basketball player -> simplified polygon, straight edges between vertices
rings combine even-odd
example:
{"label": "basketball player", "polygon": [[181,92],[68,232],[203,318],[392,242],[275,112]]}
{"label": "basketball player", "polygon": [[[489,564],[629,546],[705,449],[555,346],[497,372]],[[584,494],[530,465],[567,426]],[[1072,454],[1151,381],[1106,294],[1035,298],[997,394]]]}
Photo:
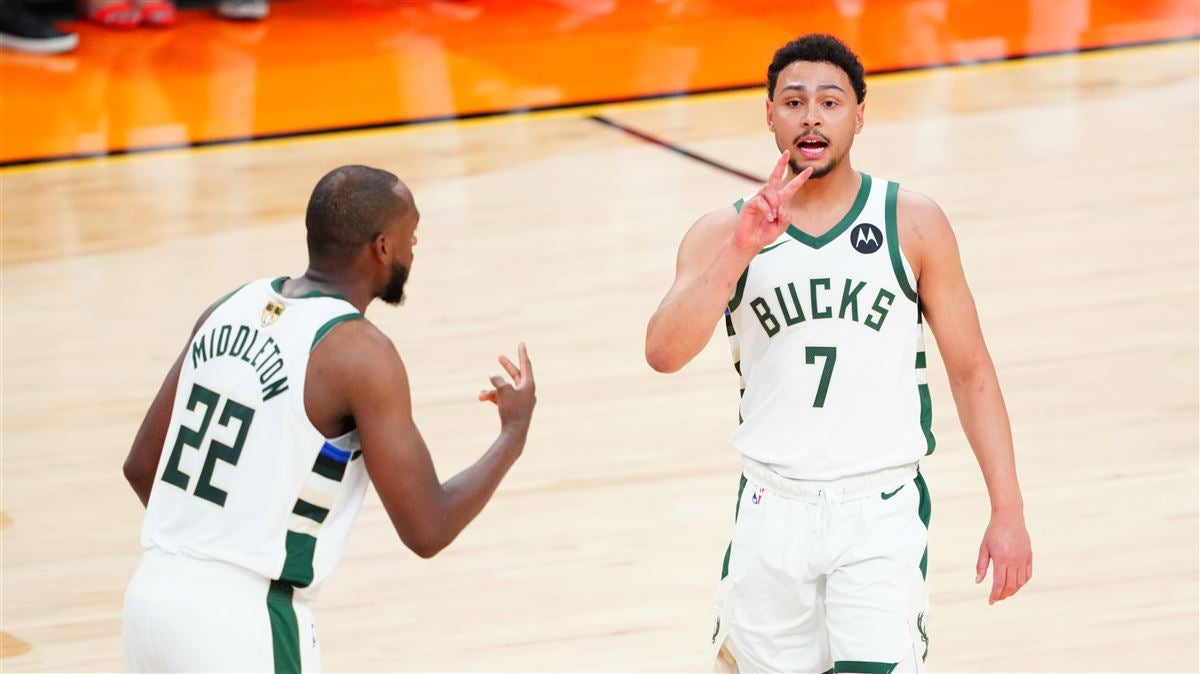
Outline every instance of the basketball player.
{"label": "basketball player", "polygon": [[254,280],[216,303],[204,313],[148,411],[125,464],[125,475],[147,509],[142,535],[144,556],[127,590],[122,618],[127,668],[136,671],[317,671],[320,666],[318,641],[310,603],[340,557],[370,479],[401,539],[414,552],[427,559],[446,547],[482,509],[523,449],[535,401],[535,383],[524,344],[518,347],[520,365],[499,357],[512,382],[495,375],[478,398],[497,404],[501,425],[499,437],[475,464],[441,484],[413,418],[407,372],[391,341],[363,316],[373,299],[400,304],[413,256],[419,214],[408,188],[389,172],[362,166],[345,166],[324,175],[312,192],[306,218],[309,266],[303,277]]}
{"label": "basketball player", "polygon": [[933,200],[852,168],[848,151],[864,123],[864,69],[848,47],[828,35],[808,35],[779,48],[768,70],[766,121],[782,154],[767,184],[752,196],[699,218],[680,244],[675,281],[647,326],[646,359],[658,372],[676,372],[702,349],[723,313],[741,383],[740,424],[731,441],[744,458],[735,529],[718,590],[718,669],[803,672],[920,672],[927,650],[925,577],[930,500],[917,463],[934,448],[921,321],[928,320],[941,350],[964,429],[981,467],[993,511],[979,551],[976,583],[992,563],[991,603],[1011,596],[1027,582],[1033,569],[1006,410],[948,221]]}

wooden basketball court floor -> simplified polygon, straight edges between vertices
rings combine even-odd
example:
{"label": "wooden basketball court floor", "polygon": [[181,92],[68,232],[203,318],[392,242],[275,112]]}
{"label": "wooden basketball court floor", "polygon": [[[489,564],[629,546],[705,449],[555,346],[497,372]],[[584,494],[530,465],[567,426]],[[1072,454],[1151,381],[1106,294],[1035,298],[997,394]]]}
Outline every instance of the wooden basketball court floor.
{"label": "wooden basketball court floor", "polygon": [[[118,670],[121,593],[139,558],[140,505],[121,479],[121,462],[144,410],[197,315],[210,301],[248,279],[304,271],[303,211],[311,186],[328,168],[353,161],[393,169],[412,187],[424,218],[406,306],[373,306],[368,316],[395,340],[410,372],[416,417],[444,478],[473,461],[497,429],[494,410],[473,400],[501,354],[526,339],[538,371],[540,403],[525,454],[481,517],[442,555],[425,562],[404,550],[373,493],[368,497],[344,558],[316,606],[325,667],[333,671],[702,671],[708,668],[714,590],[732,522],[739,461],[726,442],[736,423],[737,384],[721,334],[681,374],[658,376],[641,360],[644,323],[671,280],[676,243],[696,217],[755,189],[750,182],[600,123],[592,115],[631,127],[749,173],[766,174],[776,152],[762,121],[762,92],[751,91],[11,169],[3,171],[3,618],[5,671]],[[1035,577],[1021,594],[993,607],[972,580],[977,547],[987,521],[987,495],[959,425],[939,359],[930,362],[938,450],[922,464],[932,492],[930,669],[936,671],[1194,671],[1198,669],[1198,209],[1198,43],[1180,43],[871,77],[866,126],[852,153],[856,167],[935,197],[953,222],[1010,409],[1035,556]]]}

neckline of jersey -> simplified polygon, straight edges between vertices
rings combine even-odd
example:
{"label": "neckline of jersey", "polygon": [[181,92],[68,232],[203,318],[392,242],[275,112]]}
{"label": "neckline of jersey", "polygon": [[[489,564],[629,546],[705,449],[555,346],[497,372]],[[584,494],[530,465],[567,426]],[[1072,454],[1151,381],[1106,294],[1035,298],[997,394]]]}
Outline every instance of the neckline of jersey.
{"label": "neckline of jersey", "polygon": [[349,302],[343,295],[336,293],[327,293],[315,290],[296,297],[290,297],[283,294],[283,283],[290,278],[285,276],[279,277],[271,281],[271,288],[278,294],[285,299],[331,298]]}
{"label": "neckline of jersey", "polygon": [[789,224],[786,232],[798,241],[814,249],[819,249],[835,239],[855,222],[865,205],[870,192],[872,180],[870,175],[859,171],[860,179],[860,186],[854,202],[848,211],[839,222],[820,236],[814,236],[806,233]]}

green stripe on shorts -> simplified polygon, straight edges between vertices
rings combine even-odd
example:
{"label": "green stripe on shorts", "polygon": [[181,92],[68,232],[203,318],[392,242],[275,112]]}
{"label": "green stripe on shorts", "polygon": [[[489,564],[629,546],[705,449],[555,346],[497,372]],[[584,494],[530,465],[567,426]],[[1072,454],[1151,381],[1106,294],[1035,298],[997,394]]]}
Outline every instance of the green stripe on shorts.
{"label": "green stripe on shorts", "polygon": [[[740,478],[738,493],[735,510],[735,525],[740,512],[740,504],[743,492],[748,480],[743,473]],[[728,574],[732,545],[731,541],[725,554],[722,568],[721,579],[723,580]]]}
{"label": "green stripe on shorts", "polygon": [[850,673],[861,674],[891,674],[899,663],[886,663],[866,661],[835,661],[833,671],[836,674]]}
{"label": "green stripe on shorts", "polygon": [[301,664],[298,622],[292,602],[293,594],[293,587],[287,583],[273,579],[270,584],[267,596],[267,608],[271,626],[274,669],[275,673],[297,673],[301,671]]}

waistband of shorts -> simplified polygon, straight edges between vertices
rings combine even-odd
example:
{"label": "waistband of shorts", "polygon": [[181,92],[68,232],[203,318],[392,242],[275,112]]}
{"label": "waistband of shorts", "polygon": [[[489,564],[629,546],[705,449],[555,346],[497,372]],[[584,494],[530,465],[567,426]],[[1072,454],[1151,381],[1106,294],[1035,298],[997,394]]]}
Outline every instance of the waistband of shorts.
{"label": "waistband of shorts", "polygon": [[802,480],[787,478],[776,473],[763,463],[744,457],[743,473],[748,480],[786,497],[805,502],[818,502],[822,501],[845,502],[879,494],[915,479],[918,473],[918,463],[912,463],[832,480]]}
{"label": "waistband of shorts", "polygon": [[149,547],[143,551],[142,566],[155,572],[180,577],[182,582],[198,583],[217,582],[223,585],[233,585],[249,591],[260,591],[265,593],[272,581],[254,572],[240,566],[219,560],[205,559],[169,552],[157,547]]}

